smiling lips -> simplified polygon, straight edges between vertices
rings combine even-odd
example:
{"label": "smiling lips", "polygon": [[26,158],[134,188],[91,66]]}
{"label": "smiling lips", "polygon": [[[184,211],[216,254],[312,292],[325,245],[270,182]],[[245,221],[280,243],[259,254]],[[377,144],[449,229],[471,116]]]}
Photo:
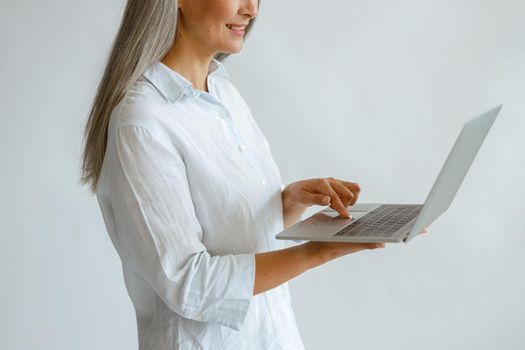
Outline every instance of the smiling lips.
{"label": "smiling lips", "polygon": [[246,24],[226,24],[226,27],[231,30],[235,34],[239,36],[243,36],[245,30]]}

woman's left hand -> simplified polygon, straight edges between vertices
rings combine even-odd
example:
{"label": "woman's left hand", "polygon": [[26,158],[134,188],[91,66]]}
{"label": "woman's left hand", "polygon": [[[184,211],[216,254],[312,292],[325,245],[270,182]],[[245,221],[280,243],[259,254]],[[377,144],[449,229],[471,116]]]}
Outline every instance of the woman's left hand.
{"label": "woman's left hand", "polygon": [[319,205],[323,206],[328,205],[342,216],[349,218],[350,216],[346,208],[351,205],[355,204],[358,198],[361,189],[357,183],[336,179],[332,177],[326,178],[318,178],[302,180],[291,183],[283,190],[283,202],[287,205],[293,205],[305,208],[314,205]]}
{"label": "woman's left hand", "polygon": [[[359,196],[361,189],[357,183],[336,179],[332,177],[326,178],[316,178],[297,181],[292,183],[285,187],[282,194],[284,208],[296,207],[302,212],[308,207],[315,205],[319,205],[323,206],[328,205],[342,216],[347,218],[351,217],[347,210],[347,207],[355,204]],[[429,229],[430,225],[422,229],[421,233],[427,233]]]}

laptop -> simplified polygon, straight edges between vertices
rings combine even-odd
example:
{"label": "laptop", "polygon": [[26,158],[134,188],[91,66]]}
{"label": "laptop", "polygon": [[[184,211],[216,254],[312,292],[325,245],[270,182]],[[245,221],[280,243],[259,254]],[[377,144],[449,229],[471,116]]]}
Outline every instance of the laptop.
{"label": "laptop", "polygon": [[447,210],[455,196],[483,142],[501,109],[501,105],[467,121],[464,125],[426,199],[424,204],[393,204],[371,203],[356,204],[347,208],[352,218],[341,217],[338,212],[330,208],[322,210],[304,220],[300,221],[276,235],[276,239],[318,241],[355,242],[377,242],[381,243],[408,242]]}

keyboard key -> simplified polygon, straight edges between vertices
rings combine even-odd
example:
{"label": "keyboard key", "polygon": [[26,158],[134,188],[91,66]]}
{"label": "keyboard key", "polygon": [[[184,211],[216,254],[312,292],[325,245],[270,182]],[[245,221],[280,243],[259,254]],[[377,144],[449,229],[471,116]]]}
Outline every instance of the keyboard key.
{"label": "keyboard key", "polygon": [[367,214],[344,228],[334,236],[358,236],[362,237],[371,236],[377,236],[388,237],[393,235],[402,227],[418,215],[423,205],[380,205],[380,206],[371,211]]}

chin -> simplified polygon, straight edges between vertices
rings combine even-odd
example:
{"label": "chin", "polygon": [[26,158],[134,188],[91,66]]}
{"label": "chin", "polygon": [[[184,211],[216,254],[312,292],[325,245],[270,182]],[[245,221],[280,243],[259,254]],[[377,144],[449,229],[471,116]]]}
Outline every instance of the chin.
{"label": "chin", "polygon": [[227,54],[232,54],[240,52],[243,46],[242,44],[231,44],[233,45],[229,45],[223,48],[222,52],[229,53]]}

